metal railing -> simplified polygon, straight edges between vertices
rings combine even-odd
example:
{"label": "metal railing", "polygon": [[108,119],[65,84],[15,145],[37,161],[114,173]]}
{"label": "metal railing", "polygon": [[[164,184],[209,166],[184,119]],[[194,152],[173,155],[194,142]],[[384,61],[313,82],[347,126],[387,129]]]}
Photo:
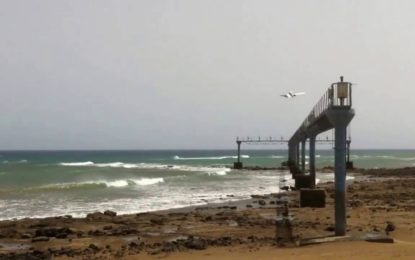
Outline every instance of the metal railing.
{"label": "metal railing", "polygon": [[303,122],[301,126],[302,127],[306,128],[322,115],[322,114],[330,108],[350,108],[352,105],[352,83],[340,81],[341,82],[333,83],[328,89],[313,108],[309,114]]}

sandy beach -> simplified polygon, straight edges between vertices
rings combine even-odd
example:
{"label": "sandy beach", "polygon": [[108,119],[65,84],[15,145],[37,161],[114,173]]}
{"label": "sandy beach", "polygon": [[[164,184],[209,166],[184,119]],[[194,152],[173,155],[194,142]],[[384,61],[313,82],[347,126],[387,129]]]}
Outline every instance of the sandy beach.
{"label": "sandy beach", "polygon": [[[388,259],[392,258],[411,259],[415,256],[415,168],[403,168],[399,169],[356,169],[350,174],[356,178],[348,184],[347,194],[348,202],[348,232],[349,238],[345,241],[299,246],[300,242],[309,238],[330,236],[334,234],[333,183],[321,183],[318,187],[326,189],[326,208],[298,208],[298,191],[287,192],[290,198],[289,211],[293,216],[293,243],[287,243],[282,247],[276,244],[276,202],[277,194],[255,194],[248,200],[155,212],[126,215],[117,215],[116,212],[106,211],[90,214],[85,218],[73,218],[69,216],[61,216],[52,218],[12,220],[0,222],[0,259],[156,259],[160,258],[177,259],[202,259],[206,258],[229,259],[274,259],[282,257],[289,259],[352,259]],[[376,243],[364,241],[364,237],[373,234],[387,235],[393,239],[393,243]],[[234,187],[239,190],[244,187]]]}

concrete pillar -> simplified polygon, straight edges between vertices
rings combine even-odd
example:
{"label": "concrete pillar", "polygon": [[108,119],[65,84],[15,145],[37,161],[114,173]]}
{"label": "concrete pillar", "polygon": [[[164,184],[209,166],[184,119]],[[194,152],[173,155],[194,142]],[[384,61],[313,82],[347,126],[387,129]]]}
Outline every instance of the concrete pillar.
{"label": "concrete pillar", "polygon": [[296,146],[296,164],[298,167],[298,165],[300,161],[300,145],[297,141]]}
{"label": "concrete pillar", "polygon": [[294,162],[295,158],[295,148],[294,144],[290,141],[288,144],[288,160],[290,163]]}
{"label": "concrete pillar", "polygon": [[335,130],[335,235],[342,236],[346,234],[346,129],[348,124],[354,116],[354,111],[350,110],[340,110],[336,111],[331,111],[327,114],[329,119],[334,126]]}
{"label": "concrete pillar", "polygon": [[306,154],[305,156],[306,150],[305,152],[306,148],[305,146],[306,140],[307,139],[305,139],[301,141],[301,170],[304,174],[305,172],[305,164]]}
{"label": "concrete pillar", "polygon": [[316,136],[312,135],[314,136],[310,136],[309,143],[309,165],[311,184],[310,188],[315,188],[316,179],[315,162],[315,146]]}

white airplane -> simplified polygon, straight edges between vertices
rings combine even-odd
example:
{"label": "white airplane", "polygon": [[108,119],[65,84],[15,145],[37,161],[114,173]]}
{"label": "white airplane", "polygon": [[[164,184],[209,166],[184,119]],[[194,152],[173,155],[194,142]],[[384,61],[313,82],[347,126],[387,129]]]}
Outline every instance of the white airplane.
{"label": "white airplane", "polygon": [[290,91],[286,94],[280,95],[283,97],[287,98],[291,98],[295,97],[299,95],[303,95],[307,93],[303,92],[299,92],[295,93],[291,91]]}

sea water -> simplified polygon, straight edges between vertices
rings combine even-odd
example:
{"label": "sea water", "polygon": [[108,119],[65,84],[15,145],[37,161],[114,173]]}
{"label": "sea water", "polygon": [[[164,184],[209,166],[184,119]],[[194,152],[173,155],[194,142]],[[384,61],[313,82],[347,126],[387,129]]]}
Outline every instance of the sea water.
{"label": "sea water", "polygon": [[[286,180],[286,185],[294,185],[287,170],[232,170],[231,166],[236,159],[235,150],[164,150],[161,151],[0,151],[0,219],[69,215],[80,217],[95,211],[113,210],[120,214],[142,212],[249,198],[250,194],[262,194],[278,192],[279,182],[281,178]],[[415,150],[357,150],[352,152],[351,157],[356,167],[374,168],[415,166]],[[243,165],[252,166],[276,167],[287,160],[287,150],[244,150],[242,157]],[[333,165],[334,157],[333,150],[317,151],[317,167]],[[332,173],[317,173],[318,181],[332,181],[334,177]]]}

